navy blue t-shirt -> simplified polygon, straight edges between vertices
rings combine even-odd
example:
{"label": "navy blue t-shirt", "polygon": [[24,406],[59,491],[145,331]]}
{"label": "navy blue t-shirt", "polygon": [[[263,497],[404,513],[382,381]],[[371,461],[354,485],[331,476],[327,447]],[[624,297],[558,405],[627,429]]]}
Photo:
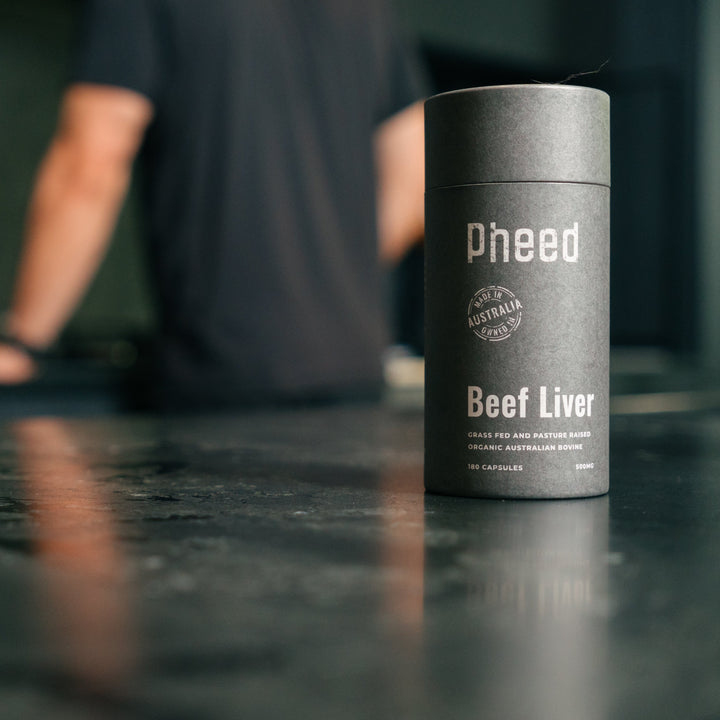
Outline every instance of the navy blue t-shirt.
{"label": "navy blue t-shirt", "polygon": [[89,0],[76,80],[129,88],[150,98],[156,113],[141,152],[151,266],[159,299],[161,326],[160,375],[169,404],[193,406],[265,400],[343,396],[381,385],[380,357],[386,337],[377,253],[372,135],[380,122],[419,98],[421,88],[414,63],[399,40],[383,1],[367,0]]}

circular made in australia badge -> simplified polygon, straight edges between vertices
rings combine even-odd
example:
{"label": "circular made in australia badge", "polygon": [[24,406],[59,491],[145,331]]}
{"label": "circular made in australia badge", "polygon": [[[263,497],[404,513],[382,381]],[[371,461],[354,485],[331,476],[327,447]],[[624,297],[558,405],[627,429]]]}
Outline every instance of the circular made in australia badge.
{"label": "circular made in australia badge", "polygon": [[498,286],[489,286],[476,292],[468,306],[468,325],[475,335],[484,340],[493,342],[505,340],[516,330],[520,323],[522,315],[522,305],[516,296],[508,289]]}

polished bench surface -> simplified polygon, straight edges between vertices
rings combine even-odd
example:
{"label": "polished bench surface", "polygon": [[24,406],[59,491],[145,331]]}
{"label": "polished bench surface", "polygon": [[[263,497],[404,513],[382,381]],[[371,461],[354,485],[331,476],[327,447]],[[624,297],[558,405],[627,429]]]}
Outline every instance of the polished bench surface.
{"label": "polished bench surface", "polygon": [[196,718],[420,718],[531,720],[658,718],[710,720],[720,713],[720,413],[613,415],[611,426],[611,493],[606,497],[569,501],[491,501],[424,495],[422,481],[422,412],[411,409],[360,406],[251,413],[226,417],[33,419],[5,423],[0,432],[0,700],[2,718]]}

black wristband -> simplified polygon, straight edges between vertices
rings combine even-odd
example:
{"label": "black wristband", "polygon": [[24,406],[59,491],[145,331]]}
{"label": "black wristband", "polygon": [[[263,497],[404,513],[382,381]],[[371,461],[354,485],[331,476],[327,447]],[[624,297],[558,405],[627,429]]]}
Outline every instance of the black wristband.
{"label": "black wristband", "polygon": [[4,330],[0,330],[0,345],[6,345],[14,348],[22,352],[35,361],[39,361],[47,357],[47,352],[45,351],[31,346]]}

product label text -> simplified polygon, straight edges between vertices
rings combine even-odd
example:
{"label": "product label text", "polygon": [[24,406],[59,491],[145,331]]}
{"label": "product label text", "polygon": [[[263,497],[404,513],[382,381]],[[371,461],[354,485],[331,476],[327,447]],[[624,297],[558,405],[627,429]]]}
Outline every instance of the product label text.
{"label": "product label text", "polygon": [[467,260],[470,265],[477,259],[486,257],[491,263],[502,262],[507,263],[513,260],[517,262],[530,262],[537,258],[543,262],[554,262],[560,259],[569,263],[578,262],[580,239],[578,222],[574,222],[571,228],[561,230],[550,228],[541,229],[537,232],[528,228],[517,228],[512,235],[509,230],[496,227],[496,222],[490,222],[488,237],[486,243],[486,229],[484,223],[467,223]]}

